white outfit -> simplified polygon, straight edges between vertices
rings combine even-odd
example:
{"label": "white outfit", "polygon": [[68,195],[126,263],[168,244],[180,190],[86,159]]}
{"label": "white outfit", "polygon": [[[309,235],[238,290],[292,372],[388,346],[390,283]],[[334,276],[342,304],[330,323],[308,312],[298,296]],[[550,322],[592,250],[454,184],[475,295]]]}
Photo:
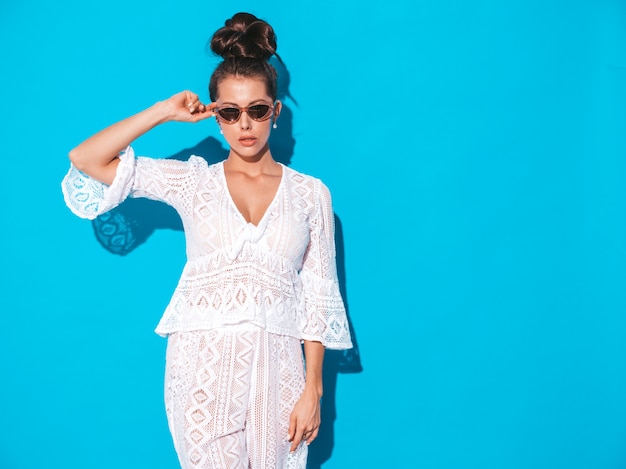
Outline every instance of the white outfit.
{"label": "white outfit", "polygon": [[253,325],[242,325],[206,331],[178,332],[171,334],[168,340],[165,395],[167,416],[175,447],[183,468],[263,469],[267,468],[306,469],[307,447],[303,442],[294,453],[289,453],[291,443],[287,439],[290,413],[302,392],[304,381],[302,353],[299,341],[288,337],[269,333]]}
{"label": "white outfit", "polygon": [[[172,298],[155,332],[169,336],[166,381],[166,397],[170,427],[183,467],[248,467],[247,456],[251,467],[304,467],[293,461],[303,455],[299,450],[287,459],[284,442],[289,415],[302,390],[304,376],[300,344],[302,340],[319,341],[327,348],[346,349],[352,347],[346,314],[338,286],[335,260],[334,219],[329,191],[320,180],[283,166],[281,181],[275,196],[258,225],[246,222],[230,196],[222,162],[209,166],[203,158],[193,156],[187,161],[136,157],[129,147],[120,154],[121,161],[112,186],[104,185],[71,168],[62,185],[67,205],[79,216],[92,219],[118,205],[127,197],[144,197],[169,203],[178,211],[183,223],[186,238],[187,262]],[[206,425],[196,422],[197,411],[207,419]],[[262,436],[271,428],[280,433],[267,438]],[[213,444],[214,440],[226,435],[230,441]],[[287,381],[289,392],[282,389]]]}

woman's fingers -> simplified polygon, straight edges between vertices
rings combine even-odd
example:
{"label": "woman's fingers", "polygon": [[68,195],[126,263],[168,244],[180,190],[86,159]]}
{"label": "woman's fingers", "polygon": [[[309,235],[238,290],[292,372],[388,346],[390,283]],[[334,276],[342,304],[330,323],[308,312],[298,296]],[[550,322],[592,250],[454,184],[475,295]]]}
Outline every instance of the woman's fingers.
{"label": "woman's fingers", "polygon": [[319,431],[319,426],[314,428],[306,428],[302,430],[296,428],[293,432],[291,430],[289,433],[289,440],[292,444],[290,450],[292,452],[296,450],[300,443],[304,441],[308,444],[310,444],[317,438]]}
{"label": "woman's fingers", "polygon": [[317,438],[319,431],[319,427],[314,429],[307,433],[305,432],[303,436],[303,440],[304,440],[308,443],[306,444],[310,444]]}
{"label": "woman's fingers", "polygon": [[215,110],[217,106],[217,103],[213,102],[207,105],[206,105],[202,103],[198,100],[196,104],[197,104],[197,108],[191,113],[198,112],[203,113],[208,112],[211,114],[207,117],[210,117],[215,116],[216,114]]}
{"label": "woman's fingers", "polygon": [[198,95],[188,90],[185,90],[184,93],[185,101],[185,105],[189,108],[194,102],[198,101]]}
{"label": "woman's fingers", "polygon": [[192,114],[198,111],[201,104],[202,104],[199,100],[199,96],[194,93],[192,93],[188,91],[186,91],[186,98],[185,102],[186,106],[188,109]]}
{"label": "woman's fingers", "polygon": [[216,103],[211,103],[206,105],[200,101],[198,95],[188,90],[185,90],[172,97],[170,100],[174,105],[174,120],[190,122],[197,122],[215,116]]}
{"label": "woman's fingers", "polygon": [[191,114],[194,114],[198,112],[203,113],[206,111],[206,107],[199,99],[198,95],[190,91],[186,90],[184,93],[184,104]]}
{"label": "woman's fingers", "polygon": [[295,405],[290,416],[288,432],[288,438],[291,443],[290,452],[295,451],[302,441],[309,444],[315,440],[318,434],[321,422],[320,415],[320,401],[310,393],[305,393]]}

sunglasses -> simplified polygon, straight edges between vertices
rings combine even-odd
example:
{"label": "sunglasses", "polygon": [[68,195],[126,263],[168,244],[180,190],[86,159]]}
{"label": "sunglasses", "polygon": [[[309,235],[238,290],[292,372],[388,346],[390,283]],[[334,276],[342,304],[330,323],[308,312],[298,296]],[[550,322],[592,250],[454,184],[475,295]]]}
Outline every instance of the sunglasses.
{"label": "sunglasses", "polygon": [[256,104],[251,106],[242,108],[231,106],[220,108],[216,108],[216,111],[223,123],[230,124],[234,124],[239,120],[243,112],[247,112],[248,116],[252,119],[259,122],[264,121],[270,118],[274,109],[274,105],[262,104]]}

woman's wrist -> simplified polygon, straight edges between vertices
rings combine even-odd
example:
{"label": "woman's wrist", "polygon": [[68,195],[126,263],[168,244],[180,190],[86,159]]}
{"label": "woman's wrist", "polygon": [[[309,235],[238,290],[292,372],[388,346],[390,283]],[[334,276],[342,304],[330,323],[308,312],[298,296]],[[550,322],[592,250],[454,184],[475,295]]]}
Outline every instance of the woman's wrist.
{"label": "woman's wrist", "polygon": [[311,380],[307,379],[305,382],[304,394],[310,394],[318,399],[321,399],[323,395],[323,386],[321,380]]}
{"label": "woman's wrist", "polygon": [[155,126],[164,123],[171,121],[175,119],[175,115],[173,107],[167,100],[159,101],[155,103],[145,111],[149,113],[149,114]]}

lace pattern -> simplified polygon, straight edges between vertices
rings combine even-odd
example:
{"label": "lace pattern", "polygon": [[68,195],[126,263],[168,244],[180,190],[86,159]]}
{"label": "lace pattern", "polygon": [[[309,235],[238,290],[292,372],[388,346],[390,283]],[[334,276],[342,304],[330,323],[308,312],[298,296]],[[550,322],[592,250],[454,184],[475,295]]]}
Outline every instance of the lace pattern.
{"label": "lace pattern", "polygon": [[66,203],[76,215],[92,219],[121,203],[127,197],[145,197],[171,204],[181,216],[186,236],[187,261],[179,282],[156,330],[160,335],[241,324],[254,324],[270,332],[300,339],[321,341],[327,348],[346,349],[352,346],[347,318],[339,290],[335,263],[334,220],[330,193],[320,180],[297,172],[285,166],[277,193],[258,226],[246,222],[231,199],[227,186],[222,162],[208,166],[204,159],[193,155],[188,161],[136,157],[129,146],[120,156],[121,160],[115,180],[110,187],[93,180],[72,167],[62,183]]}
{"label": "lace pattern", "polygon": [[302,392],[304,384],[302,350],[298,340],[272,334],[251,326],[239,326],[229,328],[171,334],[168,339],[165,392],[166,411],[176,450],[183,469],[249,469],[305,469],[308,448],[303,442],[294,453],[289,453],[290,444],[287,440],[290,413]]}
{"label": "lace pattern", "polygon": [[127,149],[120,154],[120,161],[115,180],[110,187],[82,173],[72,165],[62,182],[62,191],[66,205],[77,216],[92,220],[117,206],[130,195],[135,166],[133,153]]}

